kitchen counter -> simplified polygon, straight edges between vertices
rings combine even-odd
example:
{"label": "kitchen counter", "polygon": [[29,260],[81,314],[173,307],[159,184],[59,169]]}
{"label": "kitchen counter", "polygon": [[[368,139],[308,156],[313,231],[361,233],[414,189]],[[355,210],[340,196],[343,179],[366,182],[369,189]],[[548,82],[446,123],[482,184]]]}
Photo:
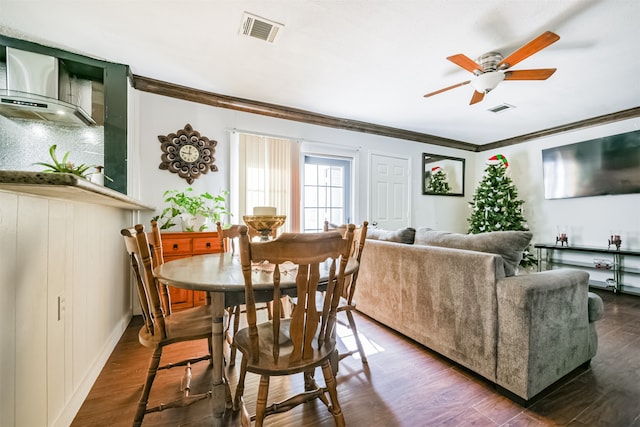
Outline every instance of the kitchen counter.
{"label": "kitchen counter", "polygon": [[58,173],[0,170],[0,191],[7,191],[67,200],[135,210],[156,210],[153,206],[147,205],[140,201],[106,187],[92,183],[85,179],[69,173]]}

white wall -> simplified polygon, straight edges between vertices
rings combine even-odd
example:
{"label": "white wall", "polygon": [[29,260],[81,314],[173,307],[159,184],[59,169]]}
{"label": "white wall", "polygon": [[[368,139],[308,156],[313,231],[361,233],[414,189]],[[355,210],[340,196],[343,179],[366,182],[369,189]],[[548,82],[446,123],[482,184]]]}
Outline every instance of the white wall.
{"label": "white wall", "polygon": [[544,194],[541,151],[544,149],[632,131],[640,129],[640,118],[633,119],[556,135],[525,143],[490,151],[478,153],[476,161],[476,176],[473,190],[482,177],[488,158],[498,153],[505,155],[509,162],[510,175],[518,189],[520,197],[525,201],[524,214],[534,235],[533,243],[545,243],[554,242],[558,226],[567,226],[567,232],[571,244],[589,246],[605,247],[613,229],[620,231],[624,248],[640,250],[640,194],[616,195],[546,200]]}
{"label": "white wall", "polygon": [[[411,187],[411,224],[462,232],[466,232],[466,217],[468,197],[422,196],[421,173],[423,152],[466,158],[467,165],[466,196],[470,195],[473,180],[475,153],[391,138],[312,125],[225,109],[222,109],[138,91],[135,96],[137,106],[134,110],[138,117],[134,120],[140,153],[140,199],[159,208],[163,207],[162,194],[166,189],[188,188],[187,182],[176,175],[159,169],[161,151],[158,135],[167,135],[181,129],[188,123],[202,135],[219,142],[216,148],[216,162],[220,172],[211,172],[198,178],[192,186],[196,192],[208,191],[214,194],[229,188],[229,130],[236,129],[319,143],[341,144],[355,148],[360,147],[358,161],[360,165],[356,179],[357,196],[356,223],[368,219],[369,199],[366,189],[369,177],[368,165],[371,153],[403,154],[411,159],[412,178]],[[148,214],[143,220],[146,225],[153,214]]]}
{"label": "white wall", "polygon": [[[497,153],[505,154],[510,164],[510,173],[524,202],[525,216],[534,235],[533,242],[553,242],[558,226],[567,225],[572,244],[606,246],[611,229],[621,230],[624,247],[640,249],[640,194],[590,197],[555,200],[544,200],[541,150],[547,148],[640,129],[640,119],[633,119],[556,135],[496,150],[476,153],[409,141],[323,127],[207,106],[138,91],[134,91],[137,107],[134,112],[138,115],[136,123],[140,154],[140,199],[155,206],[162,207],[162,192],[167,189],[186,188],[188,184],[176,175],[159,169],[161,150],[157,136],[175,132],[189,123],[204,136],[217,141],[216,156],[219,172],[210,172],[195,181],[192,187],[197,191],[218,192],[229,187],[229,129],[237,129],[312,141],[360,147],[358,188],[365,189],[369,178],[368,164],[371,153],[405,154],[411,159],[412,176],[411,207],[412,225],[466,233],[470,211],[468,204],[484,172],[487,159]],[[421,156],[423,152],[456,156],[466,158],[465,197],[425,196],[421,194]],[[359,222],[367,218],[369,210],[366,190],[358,194]],[[147,223],[152,213],[141,219]]]}

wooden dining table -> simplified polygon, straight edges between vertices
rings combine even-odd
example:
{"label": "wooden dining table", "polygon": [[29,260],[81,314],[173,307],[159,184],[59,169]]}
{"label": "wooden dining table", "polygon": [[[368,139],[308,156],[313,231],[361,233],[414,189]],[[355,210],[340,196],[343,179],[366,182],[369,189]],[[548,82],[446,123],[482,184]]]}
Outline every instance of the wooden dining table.
{"label": "wooden dining table", "polygon": [[[222,425],[227,417],[224,412],[231,411],[232,405],[230,388],[223,371],[224,359],[224,323],[225,307],[229,307],[244,304],[245,298],[244,280],[239,255],[228,252],[193,256],[165,262],[154,269],[154,275],[159,281],[168,285],[184,289],[206,291],[211,296],[213,369],[211,387],[213,415],[213,425]],[[256,302],[267,302],[273,300],[272,264],[257,264],[252,269],[252,280]],[[280,288],[283,295],[295,296],[296,288],[295,277],[296,269],[283,264],[281,268]],[[327,282],[329,275],[329,262],[320,265],[320,282]],[[359,267],[356,259],[350,259],[346,268],[346,274],[351,274]]]}

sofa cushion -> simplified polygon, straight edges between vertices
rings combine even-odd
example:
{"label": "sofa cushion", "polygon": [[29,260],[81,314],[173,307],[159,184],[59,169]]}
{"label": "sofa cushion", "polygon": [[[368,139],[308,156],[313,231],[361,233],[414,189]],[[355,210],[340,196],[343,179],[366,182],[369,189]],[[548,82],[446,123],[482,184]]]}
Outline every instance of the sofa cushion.
{"label": "sofa cushion", "polygon": [[373,228],[367,229],[367,238],[374,240],[380,240],[401,243],[409,244],[413,244],[416,230],[410,227],[405,227],[394,230],[386,230],[377,228]]}
{"label": "sofa cushion", "polygon": [[420,230],[416,235],[415,244],[453,248],[498,254],[504,259],[505,275],[510,276],[515,275],[518,266],[522,258],[523,252],[529,244],[532,238],[532,233],[524,231],[499,231],[476,234],[462,234],[431,230]]}

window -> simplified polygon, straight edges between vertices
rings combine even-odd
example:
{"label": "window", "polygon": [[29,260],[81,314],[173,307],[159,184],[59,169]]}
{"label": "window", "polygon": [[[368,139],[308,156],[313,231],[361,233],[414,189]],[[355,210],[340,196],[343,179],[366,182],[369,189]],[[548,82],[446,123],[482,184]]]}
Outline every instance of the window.
{"label": "window", "polygon": [[342,224],[353,221],[354,202],[352,198],[352,180],[357,150],[351,149],[333,144],[302,142],[284,138],[251,134],[234,131],[231,133],[230,164],[234,165],[235,173],[230,174],[230,209],[233,215],[233,222],[243,224],[243,215],[252,214],[254,206],[275,206],[278,214],[287,216],[287,220],[280,231],[309,232],[319,231],[323,229],[325,219],[334,224]]}
{"label": "window", "polygon": [[304,158],[304,170],[303,231],[307,232],[322,231],[326,219],[332,224],[338,225],[350,222],[351,218],[351,164],[349,160],[319,157],[307,155]]}

